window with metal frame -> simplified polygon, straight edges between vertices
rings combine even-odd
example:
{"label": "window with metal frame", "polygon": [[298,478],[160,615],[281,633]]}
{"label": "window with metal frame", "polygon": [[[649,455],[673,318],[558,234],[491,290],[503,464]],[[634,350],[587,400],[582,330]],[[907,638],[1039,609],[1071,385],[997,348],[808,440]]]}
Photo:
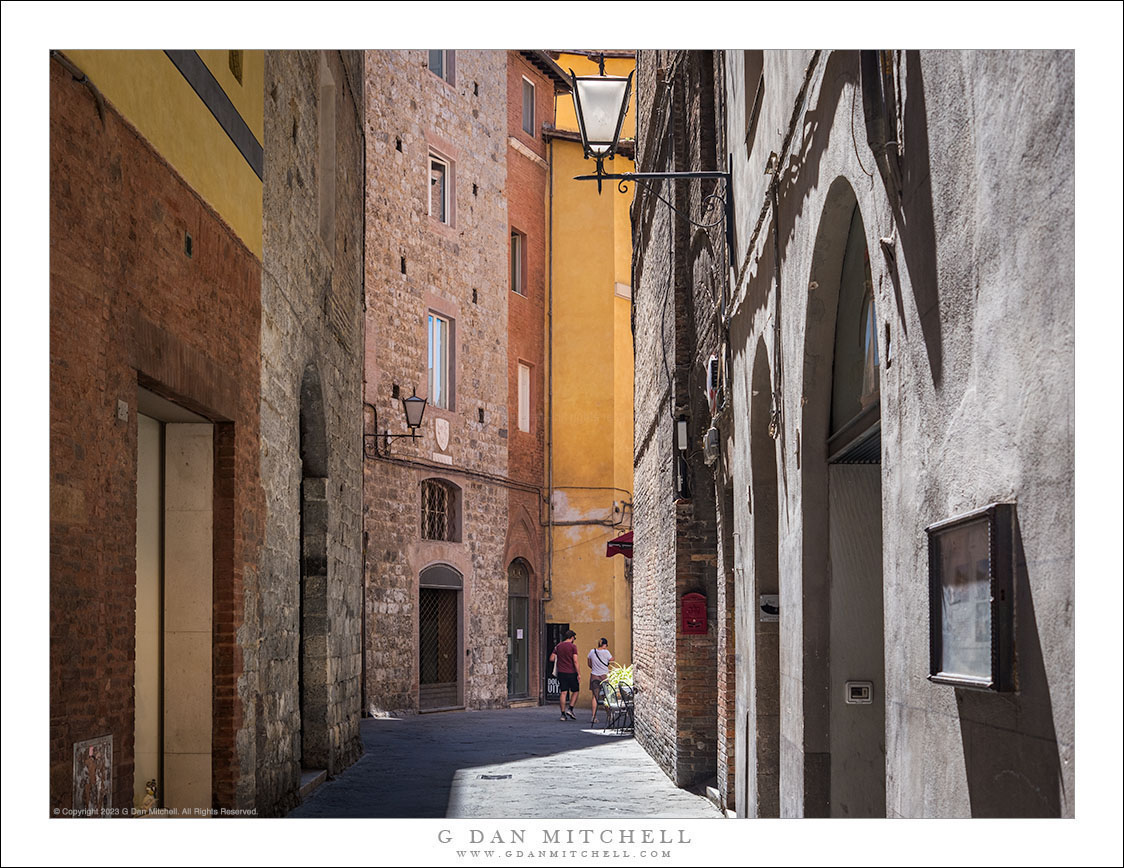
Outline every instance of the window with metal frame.
{"label": "window with metal frame", "polygon": [[428,399],[431,406],[446,409],[453,409],[453,380],[451,366],[454,325],[453,321],[434,312],[429,312],[427,320],[428,364]]}
{"label": "window with metal frame", "polygon": [[455,541],[455,517],[454,513],[455,497],[452,486],[440,479],[428,479],[423,481],[421,492],[421,527],[423,539],[439,541]]}
{"label": "window with metal frame", "polygon": [[428,68],[438,77],[450,84],[455,84],[455,50],[439,50],[429,49],[427,62]]}
{"label": "window with metal frame", "polygon": [[524,77],[522,80],[522,128],[524,132],[532,136],[535,136],[535,87],[533,83]]}
{"label": "window with metal frame", "polygon": [[449,162],[431,153],[429,159],[429,215],[441,223],[450,224],[450,205],[451,167]]}
{"label": "window with metal frame", "polygon": [[521,295],[526,295],[524,267],[525,238],[519,231],[512,229],[510,235],[510,282],[512,291]]}
{"label": "window with metal frame", "polygon": [[522,363],[518,363],[518,426],[520,431],[529,433],[531,429],[530,420],[531,416],[530,407],[530,393],[531,367]]}

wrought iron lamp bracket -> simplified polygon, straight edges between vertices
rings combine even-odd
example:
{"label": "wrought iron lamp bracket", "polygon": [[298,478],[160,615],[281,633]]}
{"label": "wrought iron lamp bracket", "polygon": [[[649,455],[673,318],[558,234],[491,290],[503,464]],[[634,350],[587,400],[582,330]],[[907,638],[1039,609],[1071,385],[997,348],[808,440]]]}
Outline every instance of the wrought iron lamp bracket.
{"label": "wrought iron lamp bracket", "polygon": [[[680,217],[692,225],[707,230],[725,225],[727,244],[731,246],[732,216],[731,173],[719,171],[647,172],[604,173],[602,159],[598,159],[596,174],[575,176],[574,180],[597,180],[599,191],[604,180],[616,180],[619,193],[628,194],[628,183],[644,183],[654,195]],[[721,206],[718,218],[710,222],[700,222],[678,208],[650,183],[658,180],[722,180],[724,184],[722,193],[709,193],[701,200],[703,214],[710,213],[717,204]]]}
{"label": "wrought iron lamp bracket", "polygon": [[421,436],[416,428],[412,428],[408,434],[390,434],[389,431],[382,433],[377,433],[377,408],[372,404],[365,402],[365,406],[371,409],[373,423],[376,433],[370,434],[364,433],[363,440],[364,458],[371,459],[385,457],[390,454],[390,441],[396,439],[407,439],[416,440]]}

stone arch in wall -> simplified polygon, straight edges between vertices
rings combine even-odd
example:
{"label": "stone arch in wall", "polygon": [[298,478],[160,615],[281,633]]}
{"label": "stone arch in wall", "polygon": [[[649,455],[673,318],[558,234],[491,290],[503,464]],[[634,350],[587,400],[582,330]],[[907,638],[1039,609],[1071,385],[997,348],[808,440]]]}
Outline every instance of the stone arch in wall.
{"label": "stone arch in wall", "polygon": [[801,517],[802,598],[803,816],[885,816],[885,747],[880,410],[876,348],[872,367],[865,323],[875,322],[865,227],[854,191],[846,179],[838,177],[829,190],[819,224],[808,285],[803,364],[803,405],[798,434]]}
{"label": "stone arch in wall", "polygon": [[301,767],[305,769],[328,769],[330,765],[330,742],[328,724],[328,636],[329,614],[327,609],[329,570],[328,546],[329,502],[328,443],[321,379],[315,363],[310,362],[303,371],[300,393],[299,429],[299,453],[301,462],[300,511],[299,659],[298,674]]}

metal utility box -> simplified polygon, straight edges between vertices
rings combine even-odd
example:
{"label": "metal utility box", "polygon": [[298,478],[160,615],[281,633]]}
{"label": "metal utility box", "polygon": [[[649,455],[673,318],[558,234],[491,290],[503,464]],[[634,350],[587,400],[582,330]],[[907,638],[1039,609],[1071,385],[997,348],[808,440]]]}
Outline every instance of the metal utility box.
{"label": "metal utility box", "polygon": [[698,593],[688,593],[681,598],[681,632],[686,635],[699,635],[706,634],[708,630],[706,597]]}

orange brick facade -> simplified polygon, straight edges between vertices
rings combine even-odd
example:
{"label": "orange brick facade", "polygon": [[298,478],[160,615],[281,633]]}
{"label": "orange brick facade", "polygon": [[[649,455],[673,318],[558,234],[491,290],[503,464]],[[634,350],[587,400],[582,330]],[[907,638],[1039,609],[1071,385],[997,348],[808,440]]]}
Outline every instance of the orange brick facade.
{"label": "orange brick facade", "polygon": [[[553,122],[555,85],[553,80],[532,64],[522,52],[510,51],[507,58],[507,116],[508,120],[507,201],[510,230],[522,235],[523,294],[508,291],[508,391],[509,425],[508,453],[509,477],[539,490],[545,484],[544,471],[546,362],[544,348],[547,283],[547,212],[549,173],[548,151],[542,135],[542,124]],[[546,568],[540,491],[527,488],[508,489],[508,524],[506,562],[522,557],[530,568],[530,637],[541,637],[542,628],[540,600]],[[543,648],[540,640],[529,643],[529,696],[538,696],[541,691]],[[519,364],[530,366],[529,432],[521,431],[519,423]],[[534,134],[528,134],[523,128],[524,81],[534,85]]]}
{"label": "orange brick facade", "polygon": [[55,61],[50,68],[50,235],[50,453],[51,475],[50,530],[50,787],[52,808],[71,808],[73,745],[89,739],[112,736],[112,806],[132,805],[136,571],[137,390],[140,385],[214,421],[213,676],[212,797],[215,807],[235,805],[239,769],[235,742],[243,723],[237,688],[243,660],[235,637],[243,621],[243,585],[256,564],[264,507],[259,478],[258,450],[261,265],[230,229],[108,103],[100,111],[90,91]]}

